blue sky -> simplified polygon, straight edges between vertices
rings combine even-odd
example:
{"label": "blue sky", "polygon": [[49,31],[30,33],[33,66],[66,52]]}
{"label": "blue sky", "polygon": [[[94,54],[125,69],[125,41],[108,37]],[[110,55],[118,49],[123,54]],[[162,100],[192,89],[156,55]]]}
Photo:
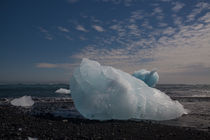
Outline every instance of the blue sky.
{"label": "blue sky", "polygon": [[80,62],[83,57],[96,60],[105,65],[110,65],[127,72],[132,73],[136,70],[144,68],[150,70],[156,68],[160,76],[160,83],[192,83],[197,84],[206,83],[210,84],[210,2],[206,0],[183,0],[177,1],[173,0],[20,0],[16,1],[12,0],[0,0],[0,14],[1,20],[0,25],[0,62],[1,66],[0,75],[0,82],[68,82],[72,74],[73,70]]}

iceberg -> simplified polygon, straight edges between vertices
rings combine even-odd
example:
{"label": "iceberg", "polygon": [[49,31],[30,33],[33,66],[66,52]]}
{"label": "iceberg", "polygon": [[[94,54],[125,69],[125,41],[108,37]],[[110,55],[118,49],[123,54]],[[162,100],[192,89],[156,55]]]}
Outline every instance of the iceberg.
{"label": "iceberg", "polygon": [[24,97],[16,98],[12,100],[11,101],[10,103],[15,106],[28,107],[33,106],[34,102],[31,97],[32,96],[22,96]]}
{"label": "iceberg", "polygon": [[60,88],[56,90],[55,93],[64,94],[70,94],[70,90],[64,88]]}
{"label": "iceberg", "polygon": [[174,101],[168,96],[164,93],[155,88],[151,88],[141,80],[127,73],[109,66],[101,66],[98,62],[83,58],[83,59],[79,67],[76,68],[70,81],[72,98],[74,102],[76,108],[85,118],[89,119],[104,120],[117,119],[121,120],[134,119],[161,120],[168,120],[173,119],[179,117],[183,114],[186,114],[186,111],[183,107],[178,101]]}
{"label": "iceberg", "polygon": [[144,69],[142,69],[138,71],[135,71],[132,75],[137,78],[145,82],[148,86],[153,87],[156,85],[159,79],[159,75],[158,74],[155,70],[151,71],[151,72]]}

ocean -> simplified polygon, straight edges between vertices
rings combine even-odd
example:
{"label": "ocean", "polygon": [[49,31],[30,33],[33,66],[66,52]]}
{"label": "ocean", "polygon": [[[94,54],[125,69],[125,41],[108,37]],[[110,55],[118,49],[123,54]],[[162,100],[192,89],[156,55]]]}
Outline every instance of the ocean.
{"label": "ocean", "polygon": [[26,95],[34,97],[56,97],[63,96],[54,92],[60,88],[62,88],[69,89],[69,85],[65,84],[2,84],[4,85],[0,85],[0,98],[11,98],[20,97]]}
{"label": "ocean", "polygon": [[[65,84],[30,84],[32,85],[26,84],[12,84],[8,85],[0,85],[0,105],[2,101],[3,102],[9,101],[14,98],[20,97],[26,95],[31,96],[37,102],[31,111],[32,114],[39,114],[50,113],[56,116],[69,117],[76,117],[83,118],[76,110],[73,106],[73,103],[70,95],[66,95],[55,93],[56,89],[62,88],[69,89],[69,85]],[[188,110],[188,114],[176,119],[171,120],[167,121],[159,121],[155,123],[157,123],[186,127],[192,127],[201,130],[207,131],[210,127],[210,85],[187,85],[177,84],[175,85],[157,85],[156,89],[157,88],[169,95],[172,99],[177,100],[184,106],[184,108]]]}

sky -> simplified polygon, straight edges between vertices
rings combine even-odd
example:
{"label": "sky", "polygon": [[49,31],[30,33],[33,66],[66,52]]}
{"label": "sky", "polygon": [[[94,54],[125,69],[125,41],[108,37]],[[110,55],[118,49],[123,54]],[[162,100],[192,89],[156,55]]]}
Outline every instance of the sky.
{"label": "sky", "polygon": [[0,7],[0,83],[13,83],[17,82],[22,83],[27,82],[69,82],[75,67],[79,66],[82,58],[88,58],[99,62],[104,65],[109,65],[129,73],[142,69],[152,70],[156,69],[160,76],[160,83],[165,84],[210,84],[210,0],[108,0],[0,0]]}

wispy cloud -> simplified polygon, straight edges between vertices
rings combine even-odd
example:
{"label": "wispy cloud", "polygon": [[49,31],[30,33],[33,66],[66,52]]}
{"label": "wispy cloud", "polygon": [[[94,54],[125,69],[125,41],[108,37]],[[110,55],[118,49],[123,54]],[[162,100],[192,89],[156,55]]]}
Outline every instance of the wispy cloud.
{"label": "wispy cloud", "polygon": [[[106,23],[92,16],[87,16],[83,19],[88,20],[88,24],[84,24],[85,27],[81,25],[77,22],[73,23],[78,31],[87,32],[92,32],[91,27],[98,32],[104,32],[107,34],[100,34],[99,36],[95,36],[93,41],[79,52],[75,53],[70,58],[74,60],[79,60],[85,57],[98,61],[106,65],[110,65],[131,73],[136,70],[141,68],[152,69],[156,67],[160,73],[167,75],[171,78],[175,78],[170,74],[177,75],[189,72],[193,75],[199,74],[198,72],[204,71],[210,74],[210,54],[209,56],[210,48],[210,12],[204,9],[209,9],[209,4],[204,2],[200,2],[195,5],[192,11],[188,11],[185,16],[180,16],[178,12],[188,6],[180,2],[166,1],[163,2],[171,2],[167,4],[173,7],[171,12],[166,13],[161,4],[152,5],[153,8],[150,13],[148,11],[138,10],[132,11],[125,19],[113,19]],[[66,68],[67,64],[55,64],[47,66],[53,68]],[[89,40],[83,42],[88,42],[90,39],[86,36],[79,34],[78,37],[81,40]],[[170,22],[165,21],[169,16],[172,21]],[[78,65],[79,61],[75,61],[74,65]],[[197,70],[190,70],[193,68]],[[180,77],[178,78],[182,79],[184,78]]]}
{"label": "wispy cloud", "polygon": [[57,27],[59,31],[64,32],[68,32],[70,31],[66,28],[61,26],[59,26]]}
{"label": "wispy cloud", "polygon": [[78,66],[78,64],[66,63],[56,63],[58,64],[54,63],[37,63],[35,66],[38,68],[56,68],[67,69],[71,69],[75,67],[76,66]]}
{"label": "wispy cloud", "polygon": [[145,13],[144,14],[142,10],[137,10],[132,12],[131,13],[130,22],[136,22],[137,20],[141,20],[142,19],[146,16]]}
{"label": "wispy cloud", "polygon": [[207,24],[209,24],[210,22],[210,12],[207,12],[205,15],[199,18],[199,21],[203,22]]}
{"label": "wispy cloud", "polygon": [[90,16],[90,20],[95,23],[102,23],[104,22],[100,20],[93,16]]}
{"label": "wispy cloud", "polygon": [[140,37],[141,33],[141,32],[137,24],[131,24],[126,27],[129,29],[129,33],[128,34],[132,36],[139,37]]}
{"label": "wispy cloud", "polygon": [[155,16],[158,20],[162,20],[164,17],[164,15],[162,9],[160,7],[156,7],[153,9],[153,13],[152,11],[151,16]]}
{"label": "wispy cloud", "polygon": [[77,25],[76,28],[78,30],[84,32],[88,32],[88,30],[84,28],[85,27],[81,25]]}
{"label": "wispy cloud", "polygon": [[[122,46],[119,48],[97,48],[98,44],[88,46],[79,53],[72,55],[71,58],[80,59],[86,57],[101,62],[102,64],[109,65],[119,68],[131,73],[137,69],[143,68],[152,69],[156,67],[161,74],[169,75],[173,74],[175,75],[179,74],[183,76],[183,74],[191,71],[191,77],[200,74],[195,72],[204,71],[210,75],[210,54],[209,56],[210,48],[210,39],[210,19],[209,12],[208,12],[198,19],[200,20],[191,24],[187,24],[183,23],[176,27],[171,27],[167,25],[164,25],[165,28],[161,30],[152,27],[153,29],[151,33],[146,37],[141,37],[136,40],[129,38],[129,31],[134,30],[141,30],[140,37],[142,33],[142,29],[138,25],[134,24],[129,24],[134,22],[127,19],[124,22],[120,21],[114,23],[110,28],[118,33],[117,36],[113,36],[106,40],[111,41],[113,38],[114,42],[118,41]],[[147,22],[142,26],[151,26],[148,20],[144,20]],[[197,70],[192,72],[192,67],[196,67],[194,66],[198,64],[201,66],[196,66]],[[181,79],[184,79],[180,76],[177,76]],[[158,40],[156,36],[159,36]],[[174,78],[172,75],[170,78]]]}
{"label": "wispy cloud", "polygon": [[44,34],[45,38],[45,39],[49,40],[53,40],[53,38],[52,34],[50,34],[48,30],[42,27],[38,27],[38,28],[40,31],[41,32]]}
{"label": "wispy cloud", "polygon": [[105,31],[103,27],[98,25],[92,25],[93,29],[94,29],[99,32],[104,32]]}
{"label": "wispy cloud", "polygon": [[174,29],[176,28],[169,27],[163,30],[163,32],[164,35],[170,35],[174,34],[176,30]]}
{"label": "wispy cloud", "polygon": [[71,36],[67,35],[65,35],[65,38],[69,40],[73,40],[73,38]]}
{"label": "wispy cloud", "polygon": [[148,20],[147,19],[143,21],[145,22],[142,23],[142,27],[149,29],[153,29],[153,28],[150,24]]}
{"label": "wispy cloud", "polygon": [[48,63],[39,63],[35,65],[37,66],[35,67],[42,68],[55,68],[59,65]]}
{"label": "wispy cloud", "polygon": [[162,9],[159,7],[157,7],[153,9],[152,15],[161,14],[162,13]]}
{"label": "wispy cloud", "polygon": [[179,12],[185,5],[184,3],[176,2],[173,4],[175,6],[171,9],[175,12]]}
{"label": "wispy cloud", "polygon": [[86,40],[88,39],[83,36],[79,36],[79,39],[83,41]]}
{"label": "wispy cloud", "polygon": [[208,9],[210,10],[210,4],[208,3],[202,2],[198,2],[200,3],[197,3],[195,7],[191,13],[187,16],[187,20],[190,21],[196,20],[195,19],[195,17],[203,11],[203,10]]}
{"label": "wispy cloud", "polygon": [[159,27],[165,27],[169,25],[166,23],[161,22],[159,23],[158,24]]}
{"label": "wispy cloud", "polygon": [[174,25],[179,26],[181,26],[182,22],[183,24],[183,19],[181,17],[176,15],[177,14],[174,14],[172,15],[173,19]]}

